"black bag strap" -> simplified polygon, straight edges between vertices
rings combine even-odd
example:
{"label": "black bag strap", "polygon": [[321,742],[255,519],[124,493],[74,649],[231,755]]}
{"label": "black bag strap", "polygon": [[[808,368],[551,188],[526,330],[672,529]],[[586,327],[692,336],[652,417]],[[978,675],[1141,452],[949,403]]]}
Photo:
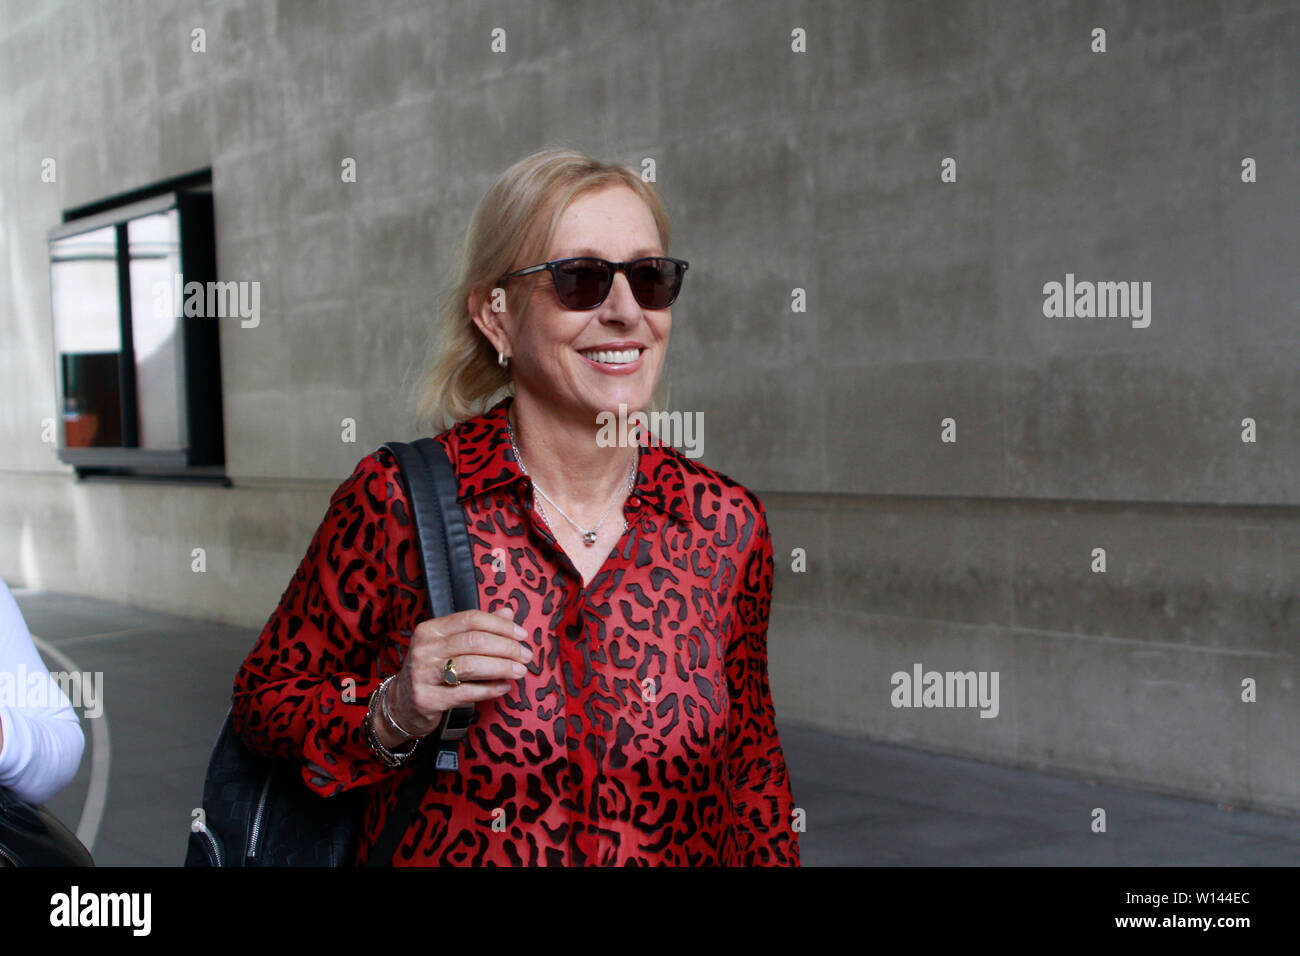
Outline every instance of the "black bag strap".
{"label": "black bag strap", "polygon": [[[381,445],[392,453],[399,464],[418,537],[432,616],[437,617],[478,608],[478,592],[467,526],[457,497],[458,489],[455,473],[440,441],[426,436],[412,443],[390,442]],[[376,843],[367,855],[366,866],[390,866],[399,842],[428,787],[430,776],[437,770],[457,770],[459,741],[465,735],[474,713],[474,707],[460,707],[447,712],[438,733],[430,736],[412,759],[410,770],[398,789],[397,800]]]}
{"label": "black bag strap", "polygon": [[[431,610],[434,617],[477,608],[477,584],[464,514],[457,499],[458,487],[454,472],[442,446],[436,439],[426,437],[410,444],[392,443],[407,481],[408,493],[420,543]],[[474,712],[472,707],[453,708],[445,714],[437,736],[436,769],[457,771],[459,741],[466,733]]]}

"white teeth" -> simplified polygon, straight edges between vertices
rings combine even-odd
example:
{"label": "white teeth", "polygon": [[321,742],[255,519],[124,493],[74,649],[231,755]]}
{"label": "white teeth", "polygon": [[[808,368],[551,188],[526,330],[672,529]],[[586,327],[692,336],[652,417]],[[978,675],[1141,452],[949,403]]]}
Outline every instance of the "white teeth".
{"label": "white teeth", "polygon": [[588,351],[580,353],[593,361],[604,364],[623,364],[630,363],[636,360],[640,352],[637,348],[615,351]]}

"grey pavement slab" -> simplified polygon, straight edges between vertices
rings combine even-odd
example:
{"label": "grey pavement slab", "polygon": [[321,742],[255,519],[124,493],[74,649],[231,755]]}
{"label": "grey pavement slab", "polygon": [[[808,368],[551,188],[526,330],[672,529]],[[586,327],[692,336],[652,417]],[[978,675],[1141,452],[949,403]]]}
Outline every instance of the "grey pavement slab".
{"label": "grey pavement slab", "polygon": [[[1300,865],[1300,820],[1250,812],[1108,784],[987,764],[890,745],[851,739],[783,722],[780,730],[797,806],[807,811],[801,849],[804,865],[1254,866]],[[192,809],[199,805],[207,758],[228,706],[234,675],[257,635],[253,630],[174,616],[74,595],[15,588],[13,592],[32,634],[72,660],[77,670],[103,673],[104,715],[109,743],[107,800],[93,849],[98,865],[178,865],[183,861]],[[74,830],[80,822],[89,787],[95,734],[84,717],[88,746],[74,783],[50,800],[49,807]],[[1094,834],[1090,825],[1095,806],[1107,810],[1107,832]]]}

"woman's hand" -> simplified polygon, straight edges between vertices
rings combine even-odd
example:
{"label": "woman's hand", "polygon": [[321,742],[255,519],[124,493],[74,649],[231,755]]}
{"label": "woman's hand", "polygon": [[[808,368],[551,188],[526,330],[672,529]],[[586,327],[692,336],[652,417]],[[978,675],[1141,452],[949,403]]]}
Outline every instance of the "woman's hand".
{"label": "woman's hand", "polygon": [[[389,713],[397,724],[418,738],[436,731],[446,710],[502,696],[509,691],[512,682],[527,673],[526,663],[532,659],[532,650],[520,642],[528,633],[514,623],[511,608],[505,606],[492,613],[479,610],[465,611],[422,622],[415,627],[401,671],[385,690]],[[391,751],[411,738],[399,736],[387,722],[377,715],[375,730],[382,744]],[[443,682],[444,666],[451,657],[461,683],[453,687]]]}

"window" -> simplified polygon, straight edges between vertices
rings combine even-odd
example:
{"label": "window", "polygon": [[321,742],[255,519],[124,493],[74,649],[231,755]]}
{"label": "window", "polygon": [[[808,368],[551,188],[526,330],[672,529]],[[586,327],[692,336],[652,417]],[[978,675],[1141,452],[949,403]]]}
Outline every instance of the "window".
{"label": "window", "polygon": [[216,279],[210,174],[198,174],[66,214],[63,224],[49,233],[53,333],[61,421],[59,457],[81,476],[100,475],[225,479],[217,320],[187,313],[181,306],[183,288],[193,281],[206,286]]}

